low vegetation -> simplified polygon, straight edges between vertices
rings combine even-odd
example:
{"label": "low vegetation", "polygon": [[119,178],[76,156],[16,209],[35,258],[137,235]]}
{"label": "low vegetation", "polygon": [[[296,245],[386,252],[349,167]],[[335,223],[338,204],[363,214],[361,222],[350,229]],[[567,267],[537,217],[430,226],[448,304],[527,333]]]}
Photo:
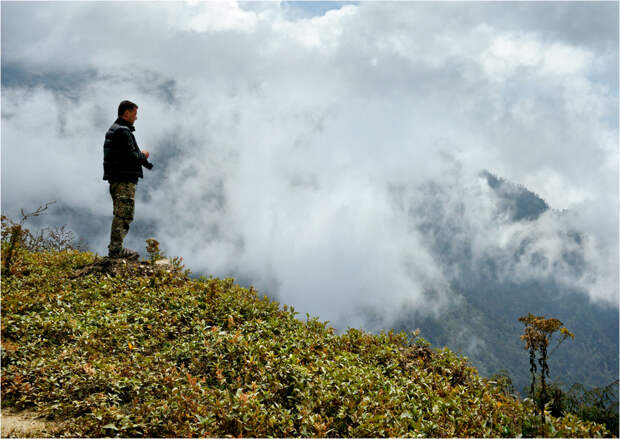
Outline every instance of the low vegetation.
{"label": "low vegetation", "polygon": [[[73,277],[80,268],[94,261],[94,255],[73,250],[42,252],[18,251],[2,286],[2,405],[34,409],[57,421],[57,436],[339,436],[343,437],[392,436],[525,436],[538,433],[539,420],[531,403],[517,400],[498,383],[481,378],[468,362],[446,349],[430,349],[421,337],[392,332],[373,335],[354,329],[338,336],[327,324],[314,318],[299,319],[295,311],[259,295],[256,290],[240,288],[230,279],[187,279],[180,273],[162,271],[150,276],[110,276],[99,272]],[[603,426],[569,416],[558,418],[546,415],[545,435],[564,437],[602,436],[608,433]]]}
{"label": "low vegetation", "polygon": [[416,333],[383,333],[374,335],[353,328],[340,335],[325,323],[309,316],[302,320],[294,310],[262,296],[253,288],[241,288],[231,279],[189,279],[178,264],[171,270],[158,269],[152,263],[144,273],[128,264],[126,271],[110,273],[86,268],[97,260],[93,254],[71,249],[33,251],[20,245],[9,234],[3,235],[2,254],[12,256],[2,280],[2,408],[32,409],[53,421],[53,436],[185,437],[199,436],[352,437],[508,437],[544,434],[553,437],[593,437],[610,435],[604,426],[572,416],[556,417],[545,411],[542,425],[531,400],[520,401],[502,381],[482,379],[468,361],[447,349],[433,349]]}

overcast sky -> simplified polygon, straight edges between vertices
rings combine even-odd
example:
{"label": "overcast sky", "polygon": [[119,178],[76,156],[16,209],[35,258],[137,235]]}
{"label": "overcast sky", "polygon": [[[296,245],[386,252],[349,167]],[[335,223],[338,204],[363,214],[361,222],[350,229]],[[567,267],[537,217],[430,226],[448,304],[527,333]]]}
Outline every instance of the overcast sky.
{"label": "overcast sky", "polygon": [[[149,222],[167,254],[183,256],[191,270],[222,277],[234,273],[301,311],[335,322],[356,323],[348,310],[355,304],[393,312],[405,304],[436,311],[453,298],[446,268],[428,248],[428,237],[416,227],[416,216],[427,216],[429,183],[441,188],[441,209],[459,215],[477,256],[507,250],[523,236],[533,237],[532,256],[543,254],[551,263],[541,268],[525,260],[506,262],[505,276],[521,279],[549,276],[584,289],[594,300],[618,305],[618,2],[479,2],[242,3],[224,2],[2,2],[2,212],[14,215],[20,207],[32,208],[52,199],[101,219],[104,226],[87,238],[93,251],[105,254],[112,208],[107,185],[101,178],[103,134],[114,120],[119,101],[129,99],[140,105],[135,132],[140,148],[150,150],[155,168],[139,183],[136,217]],[[553,210],[536,221],[514,223],[498,214],[497,201],[479,176],[483,169],[537,193]],[[586,233],[584,256],[588,270],[578,274],[557,263],[568,244],[561,238],[574,229]],[[75,218],[56,218],[70,224]]]}

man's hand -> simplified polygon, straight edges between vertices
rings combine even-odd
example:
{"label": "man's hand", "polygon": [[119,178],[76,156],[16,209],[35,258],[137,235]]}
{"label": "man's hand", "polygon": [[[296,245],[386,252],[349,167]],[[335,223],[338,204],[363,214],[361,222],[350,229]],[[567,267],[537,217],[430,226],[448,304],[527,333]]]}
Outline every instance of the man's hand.
{"label": "man's hand", "polygon": [[143,166],[150,170],[153,168],[153,164],[148,161],[150,154],[148,151],[144,150],[141,152],[144,154],[145,160],[143,164],[141,165]]}

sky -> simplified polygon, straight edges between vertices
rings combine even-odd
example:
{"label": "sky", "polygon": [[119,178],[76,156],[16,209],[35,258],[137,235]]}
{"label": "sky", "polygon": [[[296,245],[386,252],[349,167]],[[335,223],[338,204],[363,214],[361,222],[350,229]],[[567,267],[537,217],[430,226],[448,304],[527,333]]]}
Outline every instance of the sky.
{"label": "sky", "polygon": [[[1,2],[2,14],[2,213],[11,215],[57,199],[47,218],[50,222],[84,229],[83,220],[93,224],[86,239],[92,251],[106,254],[112,203],[102,175],[102,145],[105,132],[115,119],[118,102],[128,98],[139,105],[135,136],[141,148],[150,151],[154,167],[137,186],[136,217],[160,243],[165,254],[181,256],[192,272],[240,278],[295,308],[342,326],[361,324],[354,310],[368,306],[390,317],[405,305],[436,314],[458,297],[449,285],[458,272],[430,249],[432,239],[420,225],[433,221],[458,223],[453,242],[468,242],[473,262],[497,254],[505,279],[552,279],[583,290],[593,301],[618,306],[618,2],[198,2]],[[500,209],[500,200],[479,175],[485,170],[538,195],[552,208],[534,221],[511,221]],[[566,238],[575,229],[584,235],[578,247],[586,269],[575,272],[562,256],[576,249]],[[126,242],[145,254],[133,227]]]}

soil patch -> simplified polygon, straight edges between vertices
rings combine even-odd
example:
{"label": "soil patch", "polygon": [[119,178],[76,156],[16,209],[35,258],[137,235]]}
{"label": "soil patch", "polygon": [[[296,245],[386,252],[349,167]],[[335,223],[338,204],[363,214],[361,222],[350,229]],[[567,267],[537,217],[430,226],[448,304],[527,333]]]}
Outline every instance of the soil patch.
{"label": "soil patch", "polygon": [[51,429],[56,425],[53,421],[49,421],[41,418],[36,412],[27,410],[23,411],[14,411],[10,409],[2,409],[0,413],[1,438],[16,437],[52,437]]}

